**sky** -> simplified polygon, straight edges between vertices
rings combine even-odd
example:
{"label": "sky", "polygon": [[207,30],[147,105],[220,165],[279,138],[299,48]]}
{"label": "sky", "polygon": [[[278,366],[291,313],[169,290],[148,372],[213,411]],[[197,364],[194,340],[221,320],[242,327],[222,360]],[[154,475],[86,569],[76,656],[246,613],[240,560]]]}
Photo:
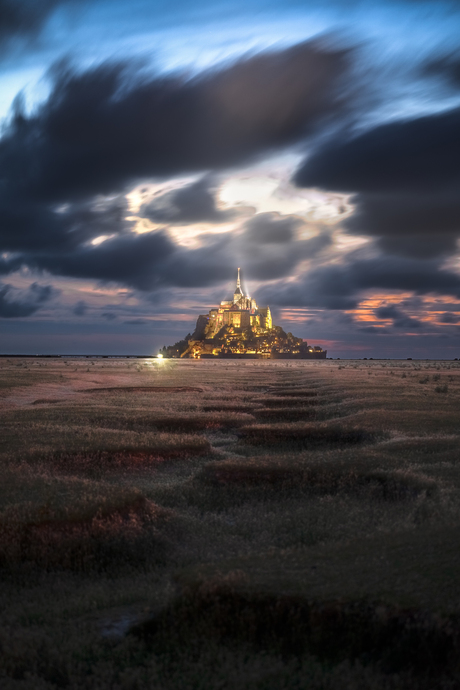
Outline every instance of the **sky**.
{"label": "sky", "polygon": [[152,354],[192,332],[197,317],[231,295],[240,266],[245,289],[261,306],[270,305],[276,324],[339,358],[460,358],[460,0],[282,0],[196,0],[0,0],[0,354]]}

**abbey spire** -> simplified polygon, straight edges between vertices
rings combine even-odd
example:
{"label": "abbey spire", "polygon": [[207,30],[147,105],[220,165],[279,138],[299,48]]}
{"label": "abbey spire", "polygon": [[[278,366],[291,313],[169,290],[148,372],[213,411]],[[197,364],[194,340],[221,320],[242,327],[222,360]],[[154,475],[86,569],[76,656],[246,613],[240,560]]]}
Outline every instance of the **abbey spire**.
{"label": "abbey spire", "polygon": [[238,268],[237,280],[236,287],[233,298],[233,302],[236,303],[240,301],[244,296],[244,295],[241,289],[240,270],[240,268]]}

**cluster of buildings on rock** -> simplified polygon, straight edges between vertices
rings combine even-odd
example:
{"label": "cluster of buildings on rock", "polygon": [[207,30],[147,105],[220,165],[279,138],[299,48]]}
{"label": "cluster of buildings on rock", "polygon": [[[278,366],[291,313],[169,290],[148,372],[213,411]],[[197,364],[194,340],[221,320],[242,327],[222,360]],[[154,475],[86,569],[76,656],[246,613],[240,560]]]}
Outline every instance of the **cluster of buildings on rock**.
{"label": "cluster of buildings on rock", "polygon": [[273,325],[269,306],[259,307],[255,300],[244,294],[241,284],[239,267],[237,281],[232,300],[222,300],[219,307],[211,309],[208,314],[199,316],[194,333],[183,342],[186,346],[185,350],[176,346],[168,348],[165,355],[198,358],[230,357],[237,358],[284,358],[307,359],[325,359],[328,353],[318,346],[309,346],[302,338],[297,338],[290,333],[286,334],[281,327]]}
{"label": "cluster of buildings on rock", "polygon": [[219,332],[222,327],[227,326],[235,328],[247,328],[267,330],[273,329],[272,319],[269,306],[259,308],[255,300],[245,296],[241,288],[240,271],[239,267],[236,287],[233,295],[233,299],[221,301],[220,306],[209,311],[208,318],[209,327],[206,334],[208,338],[212,338]]}

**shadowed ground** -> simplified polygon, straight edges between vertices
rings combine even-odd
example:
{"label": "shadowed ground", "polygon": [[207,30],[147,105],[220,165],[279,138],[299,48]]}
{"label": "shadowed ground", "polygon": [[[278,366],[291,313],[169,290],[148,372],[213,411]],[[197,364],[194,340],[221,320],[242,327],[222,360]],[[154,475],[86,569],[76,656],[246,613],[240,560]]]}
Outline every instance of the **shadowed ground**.
{"label": "shadowed ground", "polygon": [[1,464],[0,505],[0,687],[20,690],[65,688],[178,689],[386,688],[460,688],[460,551],[460,462],[459,439],[460,366],[458,362],[155,361],[1,358],[0,365]]}

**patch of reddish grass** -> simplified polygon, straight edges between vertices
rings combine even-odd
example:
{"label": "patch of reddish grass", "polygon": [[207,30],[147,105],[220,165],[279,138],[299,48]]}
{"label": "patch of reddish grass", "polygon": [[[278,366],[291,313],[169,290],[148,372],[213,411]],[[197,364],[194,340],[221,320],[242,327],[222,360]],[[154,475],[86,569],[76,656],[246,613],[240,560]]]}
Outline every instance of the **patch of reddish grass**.
{"label": "patch of reddish grass", "polygon": [[345,428],[340,426],[307,424],[303,425],[272,424],[270,425],[253,425],[240,428],[239,432],[242,442],[253,445],[290,444],[303,447],[327,445],[334,446],[356,444],[376,441],[376,435],[364,429],[358,428]]}
{"label": "patch of reddish grass", "polygon": [[172,432],[192,432],[201,431],[207,429],[214,429],[231,428],[241,426],[247,423],[251,418],[249,414],[217,415],[203,414],[201,415],[195,415],[162,417],[152,420],[152,425],[161,431]]}
{"label": "patch of reddish grass", "polygon": [[288,388],[286,389],[272,389],[268,392],[272,395],[284,397],[293,397],[310,398],[318,396],[318,392],[310,389],[304,389]]}
{"label": "patch of reddish grass", "polygon": [[108,567],[143,563],[149,560],[163,560],[170,547],[166,538],[161,531],[174,516],[172,511],[157,506],[144,498],[140,497],[130,503],[110,511],[98,510],[93,517],[85,519],[69,517],[65,520],[57,520],[44,516],[38,516],[25,522],[16,522],[10,519],[6,524],[0,524],[0,567],[12,568],[24,562],[43,569],[67,569],[81,571],[104,570]]}
{"label": "patch of reddish grass", "polygon": [[251,413],[257,406],[256,402],[255,404],[248,403],[217,403],[219,402],[203,405],[203,412],[237,412],[244,413],[246,412]]}
{"label": "patch of reddish grass", "polygon": [[376,499],[395,500],[414,498],[421,494],[431,497],[438,491],[435,481],[408,471],[387,471],[366,466],[366,463],[336,462],[324,462],[300,466],[260,458],[244,462],[229,460],[209,463],[203,467],[198,477],[203,483],[218,487],[268,489],[285,489],[317,494],[360,493],[364,492]]}
{"label": "patch of reddish grass", "polygon": [[31,404],[33,405],[50,404],[63,402],[63,400],[62,399],[44,398],[42,399],[38,399],[32,402]]}
{"label": "patch of reddish grass", "polygon": [[158,464],[168,460],[180,460],[190,456],[201,456],[210,452],[211,448],[209,441],[203,438],[199,443],[186,442],[176,447],[160,447],[152,449],[129,449],[117,451],[90,451],[78,453],[61,452],[40,459],[45,466],[52,466],[61,471],[70,472],[86,472],[118,470],[125,469],[134,470]]}
{"label": "patch of reddish grass", "polygon": [[282,396],[280,397],[269,396],[258,398],[258,403],[266,407],[292,407],[296,406],[299,407],[314,406],[319,404],[319,400],[316,397],[303,399],[294,397]]}
{"label": "patch of reddish grass", "polygon": [[300,596],[278,595],[245,590],[245,573],[239,571],[186,587],[181,595],[165,610],[154,618],[133,626],[130,633],[152,644],[156,649],[197,639],[250,644],[251,648],[273,650],[285,656],[301,655],[308,651],[321,659],[336,663],[350,658],[376,662],[387,672],[393,673],[407,669],[417,676],[429,674],[433,680],[445,673],[458,671],[460,664],[460,630],[457,616],[436,616],[426,611],[386,604],[378,601],[312,601]]}
{"label": "patch of reddish grass", "polygon": [[316,409],[297,407],[282,407],[278,408],[272,407],[274,408],[263,408],[255,410],[253,414],[257,417],[268,420],[281,421],[298,421],[310,419],[314,419],[317,414]]}
{"label": "patch of reddish grass", "polygon": [[117,387],[109,387],[85,389],[79,392],[91,393],[104,392],[126,392],[143,393],[147,392],[158,393],[171,393],[194,392],[202,393],[203,389],[199,387],[183,386],[121,386]]}

